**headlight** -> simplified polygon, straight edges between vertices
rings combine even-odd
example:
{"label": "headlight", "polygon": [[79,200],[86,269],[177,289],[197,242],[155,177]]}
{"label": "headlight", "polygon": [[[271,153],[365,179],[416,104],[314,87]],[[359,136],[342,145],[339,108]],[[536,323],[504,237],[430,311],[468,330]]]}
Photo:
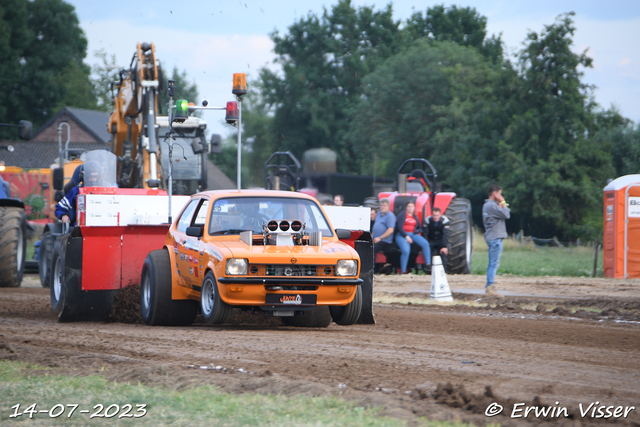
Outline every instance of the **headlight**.
{"label": "headlight", "polygon": [[354,276],[357,274],[358,264],[356,260],[339,260],[336,266],[336,275],[341,276]]}
{"label": "headlight", "polygon": [[247,274],[247,270],[248,264],[247,259],[241,259],[234,258],[226,260],[226,275],[243,275]]}

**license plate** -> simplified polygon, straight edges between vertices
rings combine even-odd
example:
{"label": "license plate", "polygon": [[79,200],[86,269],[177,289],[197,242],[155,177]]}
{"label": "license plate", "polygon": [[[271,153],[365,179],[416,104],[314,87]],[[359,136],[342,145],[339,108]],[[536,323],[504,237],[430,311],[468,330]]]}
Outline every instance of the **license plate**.
{"label": "license plate", "polygon": [[293,306],[315,306],[317,303],[317,295],[313,294],[278,294],[268,293],[266,296],[266,305]]}

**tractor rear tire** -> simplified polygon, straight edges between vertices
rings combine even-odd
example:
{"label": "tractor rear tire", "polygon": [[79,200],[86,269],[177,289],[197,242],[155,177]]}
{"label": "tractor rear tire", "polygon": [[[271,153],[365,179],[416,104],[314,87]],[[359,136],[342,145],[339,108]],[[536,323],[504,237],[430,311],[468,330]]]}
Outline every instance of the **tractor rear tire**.
{"label": "tractor rear tire", "polygon": [[193,323],[198,312],[198,303],[193,300],[172,300],[172,265],[169,254],[166,249],[151,251],[145,259],[142,270],[141,285],[141,310],[143,319],[147,325],[178,326],[187,326]]}
{"label": "tractor rear tire", "polygon": [[59,322],[84,321],[102,321],[106,319],[112,307],[116,291],[110,290],[82,290],[82,236],[72,237],[68,234],[56,238],[53,248],[49,272],[50,293],[52,310],[56,315]]}
{"label": "tractor rear tire", "polygon": [[17,207],[0,207],[0,287],[19,287],[23,277],[26,257],[27,235],[27,223],[24,209]]}
{"label": "tractor rear tire", "polygon": [[201,311],[205,320],[210,324],[222,324],[226,322],[230,312],[230,306],[221,299],[216,279],[210,270],[205,276],[202,283],[201,296]]}
{"label": "tractor rear tire", "polygon": [[59,322],[66,322],[76,320],[78,316],[79,294],[80,290],[81,270],[73,269],[66,267],[66,249],[68,237],[63,237],[56,240],[53,249],[51,257],[51,269],[49,273],[51,308],[56,315]]}
{"label": "tractor rear tire", "polygon": [[471,204],[468,199],[460,198],[453,199],[444,213],[450,221],[449,244],[449,257],[447,265],[447,273],[454,274],[470,274],[471,270],[472,246],[473,233],[472,228]]}
{"label": "tractor rear tire", "polygon": [[40,252],[38,262],[38,266],[40,279],[42,287],[50,287],[50,276],[51,262],[55,238],[47,231],[42,235],[41,242],[39,250]]}
{"label": "tractor rear tire", "polygon": [[357,286],[356,292],[354,298],[351,303],[350,303],[345,306],[332,306],[329,308],[332,319],[336,324],[344,326],[352,325],[356,323],[360,316],[362,308],[362,303],[363,299],[361,286]]}
{"label": "tractor rear tire", "polygon": [[304,314],[291,317],[281,317],[282,321],[285,326],[316,328],[325,328],[329,326],[332,320],[330,311],[328,306],[321,306],[314,309],[305,311]]}

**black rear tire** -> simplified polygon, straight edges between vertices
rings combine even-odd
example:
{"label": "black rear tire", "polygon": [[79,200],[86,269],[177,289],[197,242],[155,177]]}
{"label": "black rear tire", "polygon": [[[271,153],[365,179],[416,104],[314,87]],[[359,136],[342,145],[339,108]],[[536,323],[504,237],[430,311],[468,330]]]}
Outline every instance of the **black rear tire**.
{"label": "black rear tire", "polygon": [[8,207],[0,207],[0,287],[19,287],[23,277],[26,257],[27,235],[27,226],[25,212],[23,208],[6,206]]}
{"label": "black rear tire", "polygon": [[363,299],[361,286],[357,286],[356,292],[352,302],[344,306],[332,306],[329,308],[331,316],[334,322],[339,325],[346,326],[355,324],[359,318],[361,313]]}
{"label": "black rear tire", "polygon": [[205,276],[202,283],[201,296],[201,311],[205,320],[210,324],[221,324],[226,322],[230,312],[230,306],[223,301],[222,301],[215,277],[210,270]]}
{"label": "black rear tire", "polygon": [[143,319],[147,325],[180,326],[187,326],[193,323],[198,312],[198,302],[191,300],[172,300],[172,267],[169,254],[165,249],[151,251],[145,259],[142,270],[141,285],[141,311]]}
{"label": "black rear tire", "polygon": [[325,328],[329,326],[332,320],[330,311],[328,306],[321,306],[311,310],[304,311],[304,314],[291,317],[281,317],[282,321],[285,326],[316,328]]}
{"label": "black rear tire", "polygon": [[472,228],[471,204],[468,199],[460,198],[455,198],[451,202],[445,212],[445,216],[450,220],[449,244],[449,257],[447,265],[447,273],[456,274],[470,274],[471,270],[472,246],[472,241],[473,237]]}
{"label": "black rear tire", "polygon": [[53,251],[53,247],[55,239],[51,234],[51,233],[47,231],[42,235],[40,247],[40,252],[38,262],[38,266],[40,279],[42,287],[50,287],[50,278],[51,260]]}
{"label": "black rear tire", "polygon": [[56,239],[51,256],[51,267],[49,275],[51,307],[60,322],[66,322],[76,320],[77,316],[77,307],[79,303],[79,295],[81,287],[81,270],[66,268],[66,249],[68,237],[66,236]]}

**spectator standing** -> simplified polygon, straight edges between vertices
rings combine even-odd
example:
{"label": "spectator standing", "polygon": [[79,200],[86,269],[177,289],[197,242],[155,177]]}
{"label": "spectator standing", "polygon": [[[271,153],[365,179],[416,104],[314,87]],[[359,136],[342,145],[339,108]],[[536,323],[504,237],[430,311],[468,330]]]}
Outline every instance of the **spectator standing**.
{"label": "spectator standing", "polygon": [[389,201],[387,198],[383,198],[379,203],[380,211],[376,216],[374,224],[372,228],[372,233],[374,245],[374,259],[379,252],[384,252],[388,246],[392,245],[394,231],[396,224],[396,217],[390,210]]}
{"label": "spectator standing", "polygon": [[395,240],[401,250],[401,270],[402,274],[406,274],[407,266],[411,250],[411,244],[415,242],[422,248],[423,258],[424,256],[427,268],[431,267],[431,258],[429,242],[421,235],[422,229],[419,219],[415,214],[415,202],[409,201],[406,205],[405,210],[398,215],[396,225],[396,231]]}
{"label": "spectator standing", "polygon": [[447,217],[441,214],[441,208],[434,207],[432,210],[432,215],[426,218],[423,233],[426,237],[430,245],[431,253],[441,257],[443,268],[446,270],[448,259],[448,244],[450,228],[450,223]]}
{"label": "spectator standing", "polygon": [[333,199],[333,202],[334,206],[343,206],[344,202],[344,198],[343,195],[339,194],[336,194]]}
{"label": "spectator standing", "polygon": [[494,283],[495,276],[499,267],[503,246],[503,239],[508,237],[506,229],[506,219],[510,219],[510,210],[507,203],[502,195],[502,188],[497,185],[490,185],[488,192],[488,197],[483,206],[483,222],[485,229],[484,237],[488,247],[488,255],[489,259],[487,273],[487,280],[485,290],[485,294],[492,296],[500,297],[503,296],[496,291]]}

